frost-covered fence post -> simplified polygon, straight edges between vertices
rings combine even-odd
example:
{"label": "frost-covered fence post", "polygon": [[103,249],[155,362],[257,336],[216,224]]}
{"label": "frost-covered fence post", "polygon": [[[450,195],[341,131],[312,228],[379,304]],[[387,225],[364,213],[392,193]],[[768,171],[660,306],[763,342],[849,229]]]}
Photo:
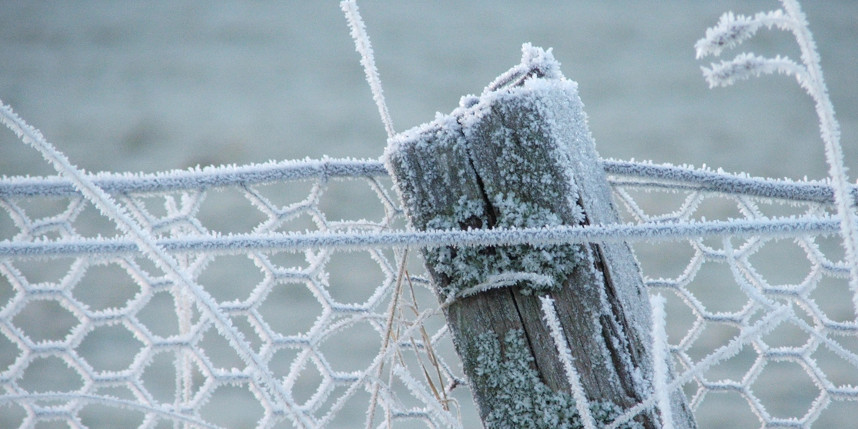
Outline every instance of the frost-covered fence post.
{"label": "frost-covered fence post", "polygon": [[[582,427],[571,393],[572,389],[540,309],[540,295],[552,298],[594,420],[599,427],[652,395],[651,318],[647,296],[634,258],[627,244],[539,244],[475,247],[448,246],[423,249],[423,256],[440,300],[448,304],[444,313],[486,427]],[[385,156],[411,225],[419,230],[512,228],[614,223],[618,221],[604,172],[587,126],[575,83],[564,78],[550,53],[525,44],[522,63],[496,79],[479,97],[465,97],[454,112],[392,138]],[[670,395],[675,427],[688,428],[696,426],[680,391]],[[650,406],[625,426],[659,427],[658,417]]]}

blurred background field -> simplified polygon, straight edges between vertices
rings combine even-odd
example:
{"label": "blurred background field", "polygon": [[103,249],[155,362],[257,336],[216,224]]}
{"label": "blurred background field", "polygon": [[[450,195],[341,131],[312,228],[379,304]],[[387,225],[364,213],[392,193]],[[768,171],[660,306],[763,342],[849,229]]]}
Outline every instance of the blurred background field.
{"label": "blurred background field", "polygon": [[[0,22],[0,96],[80,166],[90,171],[157,171],[191,166],[328,156],[378,157],[386,139],[337,2],[221,2],[203,5],[193,1],[133,2],[92,1],[88,2],[5,2]],[[769,77],[709,91],[698,69],[709,62],[694,59],[693,43],[727,10],[748,14],[779,7],[776,1],[654,2],[470,2],[366,1],[359,3],[371,37],[394,124],[400,131],[432,119],[436,111],[446,112],[455,107],[460,96],[478,92],[497,75],[519,61],[522,42],[553,48],[566,76],[577,81],[601,156],[712,166],[768,177],[824,177],[826,170],[811,101],[789,77]],[[850,1],[809,1],[804,7],[821,53],[826,80],[843,129],[843,144],[850,167],[858,164],[858,88],[853,82],[858,63],[858,26],[854,21],[858,5]],[[8,175],[51,173],[35,152],[5,140],[0,147],[0,173]],[[793,38],[782,31],[763,31],[740,48],[759,54],[799,56]]]}

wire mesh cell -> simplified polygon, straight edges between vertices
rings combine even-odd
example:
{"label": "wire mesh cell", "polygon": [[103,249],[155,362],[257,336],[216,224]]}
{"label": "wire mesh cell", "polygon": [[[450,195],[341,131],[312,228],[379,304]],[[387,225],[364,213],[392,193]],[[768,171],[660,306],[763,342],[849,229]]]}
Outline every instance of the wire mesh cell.
{"label": "wire mesh cell", "polygon": [[[638,243],[634,247],[651,293],[665,294],[668,299],[668,336],[678,372],[689,381],[684,387],[701,426],[754,427],[756,423],[768,427],[807,427],[815,423],[823,427],[846,418],[844,414],[822,412],[834,401],[849,401],[842,405],[855,411],[855,380],[840,377],[832,382],[817,364],[817,355],[842,369],[858,367],[856,340],[858,327],[848,285],[849,269],[837,234],[792,234],[788,236],[750,236],[692,237],[667,243]],[[629,221],[667,223],[727,221],[732,222],[788,216],[821,218],[832,215],[832,205],[814,201],[784,198],[762,198],[744,193],[728,193],[699,189],[687,182],[674,188],[669,181],[656,180],[638,184],[625,181],[615,186],[615,194]],[[770,317],[778,311],[786,311],[782,317]]]}
{"label": "wire mesh cell", "polygon": [[[400,401],[400,394],[411,395],[401,380],[385,379],[378,357],[383,342],[393,343],[401,368],[417,365],[432,371],[433,389],[413,393],[444,392],[445,386],[463,384],[455,364],[432,352],[446,340],[444,325],[420,312],[429,307],[426,281],[410,275],[406,283],[396,280],[408,255],[377,248],[349,251],[320,248],[286,251],[247,252],[239,250],[212,252],[204,247],[174,255],[181,268],[204,289],[256,359],[249,362],[209,316],[200,311],[191,292],[174,283],[142,254],[120,249],[90,251],[85,244],[73,256],[7,257],[0,264],[2,276],[3,375],[4,397],[3,427],[53,420],[96,427],[119,418],[133,426],[154,427],[174,421],[204,426],[338,426],[350,426],[355,415],[364,415],[370,400],[361,397],[371,384],[390,419],[431,419],[427,411]],[[403,222],[383,178],[368,176],[337,180],[322,175],[278,184],[243,185],[214,189],[185,189],[173,192],[120,193],[115,198],[155,240],[207,237],[235,233],[270,234],[292,232],[383,231]],[[99,216],[81,216],[92,208],[79,196],[18,197],[6,194],[1,203],[9,221],[2,230],[9,243],[38,245],[49,239],[66,243],[85,242],[110,247],[123,237],[109,223],[98,225]],[[347,213],[337,213],[338,201],[356,198]],[[425,380],[423,370],[412,375],[403,372],[397,378]],[[443,397],[439,410],[450,410],[456,399]],[[404,273],[420,274],[421,268],[412,259]],[[389,305],[396,285],[400,285],[396,308]],[[334,194],[327,213],[322,211],[328,192]],[[418,315],[416,329],[402,333]],[[279,393],[264,382],[281,384]]]}

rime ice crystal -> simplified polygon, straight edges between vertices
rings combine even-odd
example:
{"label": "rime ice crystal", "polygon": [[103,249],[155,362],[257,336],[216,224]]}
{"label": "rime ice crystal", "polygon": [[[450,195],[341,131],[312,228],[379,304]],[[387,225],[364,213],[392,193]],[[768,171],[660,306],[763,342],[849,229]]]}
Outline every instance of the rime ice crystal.
{"label": "rime ice crystal", "polygon": [[[434,121],[403,133],[390,140],[386,156],[389,168],[399,168],[408,176],[436,182],[455,193],[463,177],[445,177],[418,164],[466,159],[470,165],[460,171],[472,170],[476,174],[479,189],[465,189],[453,202],[451,210],[424,217],[441,205],[435,202],[418,199],[408,191],[403,192],[406,207],[410,207],[416,228],[430,230],[466,230],[546,228],[583,224],[584,214],[575,197],[578,192],[571,172],[549,167],[570,164],[569,148],[561,146],[564,139],[551,133],[587,129],[577,124],[573,127],[557,123],[553,115],[558,103],[576,103],[577,97],[558,99],[556,93],[576,92],[577,84],[564,79],[551,53],[527,44],[523,46],[522,63],[500,76],[485,89],[480,97],[464,96],[459,107],[448,115],[438,115]],[[486,280],[507,274],[536,273],[553,280],[549,282],[518,282],[525,292],[555,288],[560,286],[581,257],[577,244],[529,245],[476,248],[439,247],[426,251],[426,256],[446,285],[442,293],[445,299],[477,285],[486,285]],[[425,153],[425,159],[419,162],[406,161],[401,155],[406,146]],[[508,120],[524,125],[514,130],[498,124],[498,120]],[[498,148],[476,147],[486,139],[499,143]],[[491,183],[481,180],[485,174],[499,179]],[[543,171],[531,170],[534,165],[546,165]],[[559,190],[552,183],[561,183]]]}

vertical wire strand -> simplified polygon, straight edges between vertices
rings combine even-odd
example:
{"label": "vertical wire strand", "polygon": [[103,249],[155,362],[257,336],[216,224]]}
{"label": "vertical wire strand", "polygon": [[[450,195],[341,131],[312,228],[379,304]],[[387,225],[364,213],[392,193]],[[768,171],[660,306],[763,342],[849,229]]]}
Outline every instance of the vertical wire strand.
{"label": "vertical wire strand", "polygon": [[549,328],[554,343],[562,363],[570,385],[575,403],[576,408],[578,411],[585,429],[596,429],[594,418],[590,412],[589,402],[586,397],[585,393],[581,384],[579,375],[576,370],[573,363],[573,358],[568,343],[563,335],[563,331],[558,318],[553,299],[547,296],[540,297],[544,321]]}
{"label": "vertical wire strand", "polygon": [[858,314],[858,218],[855,213],[855,202],[852,196],[840,141],[840,130],[823,76],[819,55],[805,16],[797,0],[781,0],[784,9],[795,21],[792,30],[801,51],[801,58],[806,68],[809,77],[803,86],[814,100],[820,126],[820,131],[825,147],[825,156],[834,193],[834,198],[841,223],[841,233],[847,261],[850,267],[850,280],[849,284],[853,294],[853,308]]}
{"label": "vertical wire strand", "polygon": [[357,52],[361,55],[361,63],[363,67],[382,121],[386,130],[388,138],[393,137],[395,133],[392,122],[384,97],[381,82],[378,71],[375,64],[372,46],[364,23],[360,14],[355,0],[344,0],[339,4],[346,17]]}
{"label": "vertical wire strand", "polygon": [[674,429],[672,413],[669,396],[670,393],[667,387],[668,381],[668,368],[667,364],[670,354],[667,338],[666,327],[665,298],[660,295],[655,295],[650,298],[650,303],[652,311],[653,324],[652,328],[653,348],[653,383],[654,393],[661,417],[663,429]]}

